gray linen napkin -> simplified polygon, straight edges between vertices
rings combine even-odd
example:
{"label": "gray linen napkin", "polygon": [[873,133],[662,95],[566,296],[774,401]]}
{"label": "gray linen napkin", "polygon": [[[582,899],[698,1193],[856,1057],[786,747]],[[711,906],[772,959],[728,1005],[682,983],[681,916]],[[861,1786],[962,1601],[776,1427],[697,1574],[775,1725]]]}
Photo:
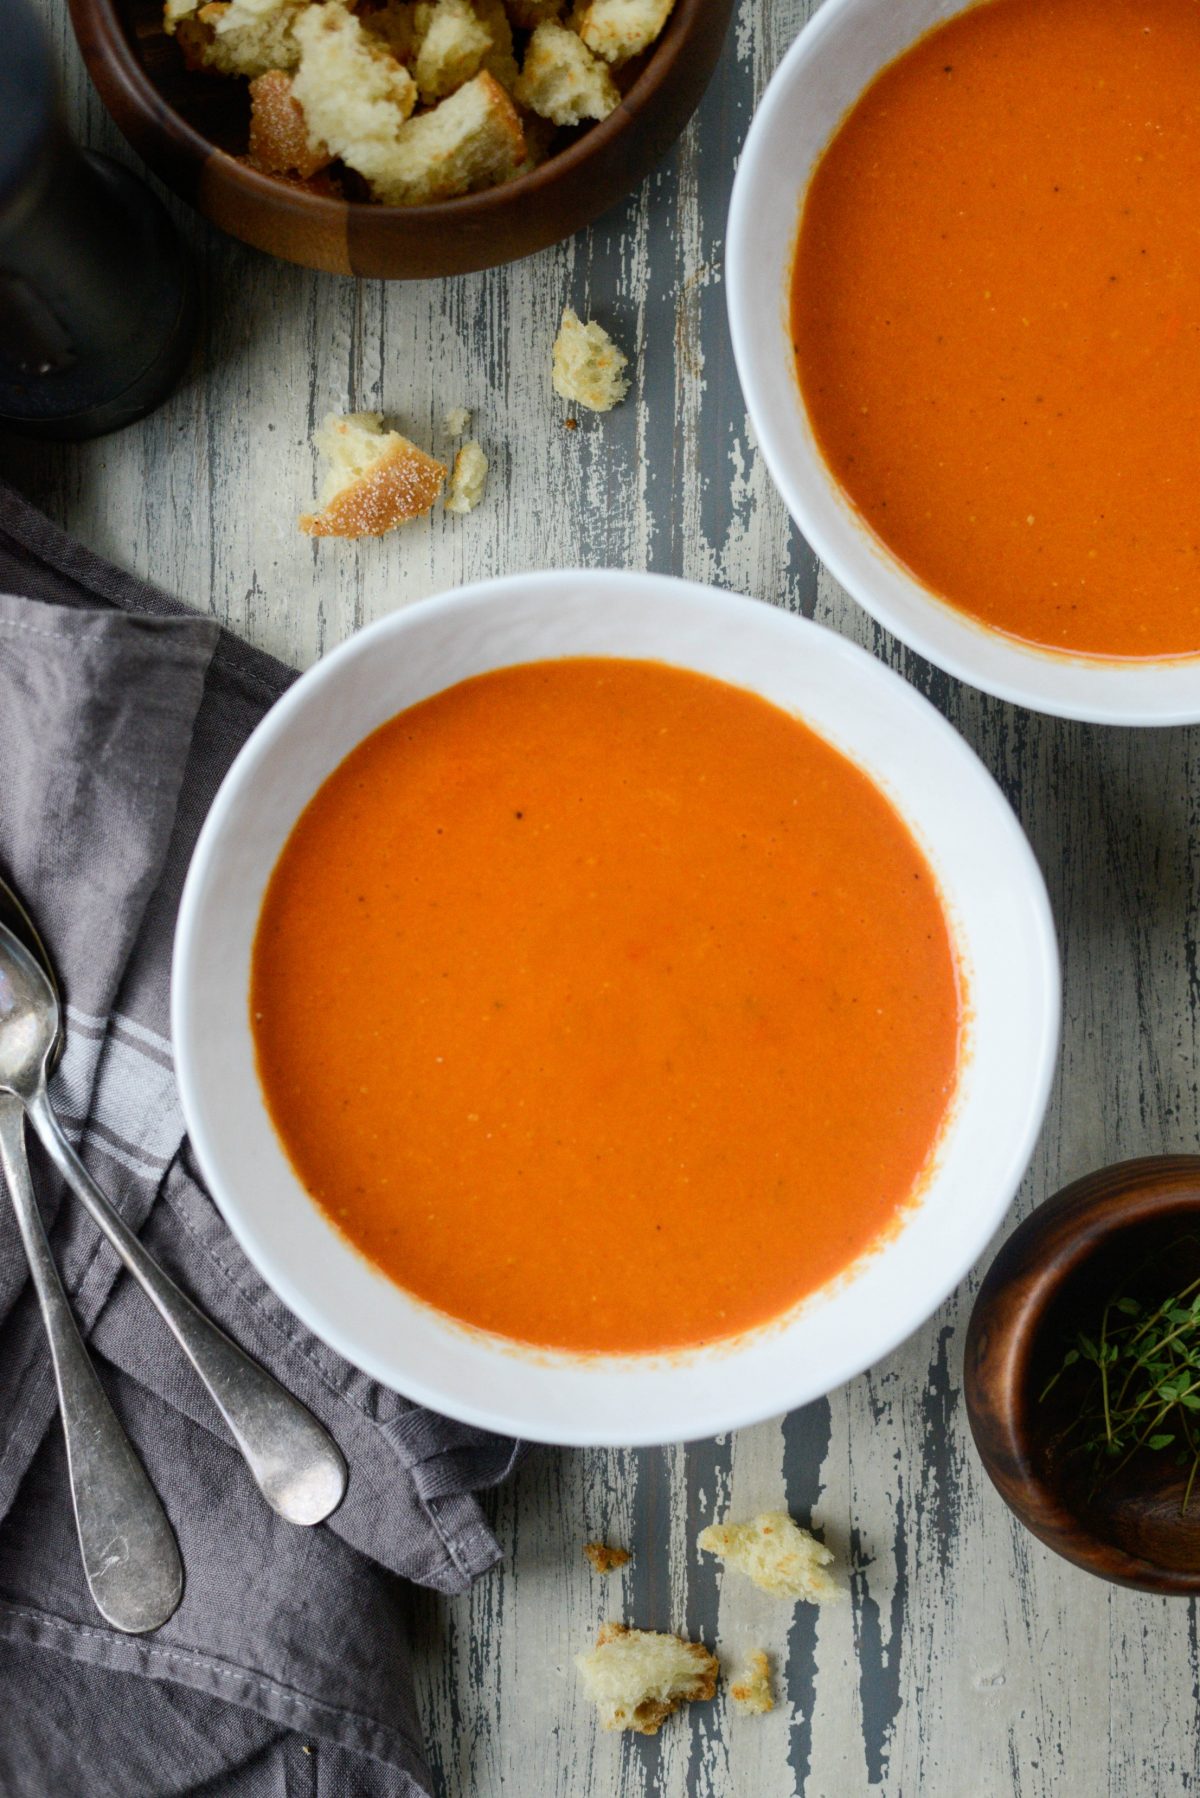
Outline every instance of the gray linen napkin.
{"label": "gray linen napkin", "polygon": [[178,1533],[188,1576],[179,1613],[151,1638],[132,1639],[107,1629],[91,1605],[78,1562],[49,1362],[12,1215],[0,1200],[0,1792],[11,1798],[158,1798],[185,1793],[240,1798],[428,1793],[402,1622],[400,1575],[448,1593],[464,1589],[499,1553],[473,1494],[513,1470],[518,1446],[420,1410],[367,1378],[302,1329],[246,1262],[197,1178],[175,1092],[168,1027],[169,961],[175,914],[192,844],[221,777],[249,731],[292,678],[290,671],[82,549],[10,490],[0,486],[0,862],[38,918],[67,990],[69,1037],[53,1095],[90,1168],[152,1251],[194,1297],[331,1427],[351,1467],[348,1497],[329,1524],[309,1532],[282,1523],[261,1501],[204,1392],[157,1317],[77,1204],[62,1198],[39,1156],[34,1169],[57,1261],[116,1408],[127,1424]]}

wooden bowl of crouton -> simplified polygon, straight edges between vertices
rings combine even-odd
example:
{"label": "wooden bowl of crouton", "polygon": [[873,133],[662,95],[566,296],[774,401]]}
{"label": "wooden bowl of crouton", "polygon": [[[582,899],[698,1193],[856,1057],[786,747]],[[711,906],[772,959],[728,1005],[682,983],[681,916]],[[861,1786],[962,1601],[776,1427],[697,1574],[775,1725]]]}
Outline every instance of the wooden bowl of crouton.
{"label": "wooden bowl of crouton", "polygon": [[412,280],[470,272],[529,255],[583,228],[629,193],[665,155],[698,105],[719,58],[734,0],[582,0],[569,12],[566,0],[257,0],[83,0],[69,0],[72,21],[86,64],[113,119],[155,174],[223,230],[272,255],[331,273]]}

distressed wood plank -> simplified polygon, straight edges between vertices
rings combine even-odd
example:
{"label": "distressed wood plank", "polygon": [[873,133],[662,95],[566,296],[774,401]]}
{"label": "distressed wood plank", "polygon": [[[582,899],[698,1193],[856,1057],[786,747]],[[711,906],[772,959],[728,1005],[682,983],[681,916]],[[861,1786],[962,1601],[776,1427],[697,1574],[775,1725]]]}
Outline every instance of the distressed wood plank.
{"label": "distressed wood plank", "polygon": [[[272,264],[173,208],[196,254],[209,304],[202,349],[188,386],[153,418],[113,439],[80,448],[2,446],[4,470],[76,535],[301,666],[391,608],[475,576],[567,563],[643,566],[724,583],[831,624],[901,670],[962,730],[1009,793],[1046,872],[1065,950],[1065,1044],[1051,1115],[1012,1222],[1066,1179],[1116,1156],[1193,1147],[1200,1133],[1196,1022],[1200,732],[1108,732],[1032,717],[960,687],[900,649],[843,595],[794,532],[754,449],[727,342],[721,257],[731,171],[758,93],[813,6],[806,0],[743,0],[719,77],[682,145],[637,195],[589,232],[526,263],[451,283],[359,284]],[[899,1798],[1174,1798],[1200,1782],[1195,1709],[1200,1676],[1196,1606],[1110,1590],[1053,1558],[1015,1525],[982,1476],[969,1444],[959,1382],[962,1335],[976,1276],[923,1329],[872,1372],[802,1412],[713,1443],[651,1451],[539,1453],[494,1505],[505,1565],[453,1604],[414,1595],[411,1627],[432,1757],[443,1793],[472,1798],[855,1798],[866,1791]],[[386,541],[352,547],[307,542],[294,529],[316,481],[310,429],[326,409],[381,407],[437,451],[444,409],[467,404],[495,469],[486,506],[466,521],[438,515]],[[765,1721],[698,1706],[650,1742],[600,1736],[576,1688],[571,1659],[606,1615],[700,1634],[734,1660],[758,1644],[774,1654],[785,1703]],[[784,1503],[821,1526],[852,1567],[852,1602],[840,1609],[786,1611],[696,1554],[695,1532],[715,1515]],[[565,300],[600,316],[638,356],[638,386],[625,408],[568,434],[546,378],[549,347]],[[59,8],[43,0],[81,135],[130,161],[83,75]],[[589,1534],[631,1544],[634,1566],[602,1581],[580,1557]]]}

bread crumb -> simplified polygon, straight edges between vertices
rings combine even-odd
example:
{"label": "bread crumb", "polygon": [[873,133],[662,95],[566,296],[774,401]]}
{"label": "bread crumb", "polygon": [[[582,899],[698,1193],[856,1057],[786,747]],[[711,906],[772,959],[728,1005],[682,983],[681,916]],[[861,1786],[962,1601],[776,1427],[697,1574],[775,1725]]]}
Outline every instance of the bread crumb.
{"label": "bread crumb", "polygon": [[429,511],[440,493],[447,470],[396,431],[385,430],[379,413],[329,415],[314,441],[327,466],[319,512],[300,516],[300,529],[309,535],[353,538],[382,535],[401,523]]}
{"label": "bread crumb", "polygon": [[618,1547],[614,1547],[598,1541],[584,1543],[583,1550],[584,1555],[598,1574],[606,1574],[627,1564],[632,1559],[629,1551]]}
{"label": "bread crumb", "polygon": [[730,1682],[729,1691],[735,1705],[740,1712],[747,1715],[759,1715],[769,1713],[774,1707],[770,1661],[765,1652],[756,1651],[750,1655],[746,1673],[738,1680]]}
{"label": "bread crumb", "polygon": [[571,431],[577,431],[579,427],[579,420],[573,416],[567,416],[563,421],[564,427]]}
{"label": "bread crumb", "polygon": [[644,51],[659,37],[673,8],[674,0],[584,0],[576,9],[571,23],[589,49],[609,64],[619,64]]}
{"label": "bread crumb", "polygon": [[818,1603],[842,1599],[846,1594],[841,1583],[825,1571],[834,1561],[833,1553],[783,1511],[763,1514],[746,1523],[709,1526],[698,1535],[698,1547],[722,1558],[727,1567],[743,1573],[764,1591],[789,1599]]}
{"label": "bread crumb", "polygon": [[628,358],[596,321],[582,322],[569,306],[563,312],[560,330],[553,349],[553,386],[562,398],[598,412],[609,411],[625,397],[630,383],[622,371],[628,366]]}
{"label": "bread crumb", "polygon": [[463,407],[455,407],[446,411],[443,420],[443,427],[446,435],[453,438],[463,437],[470,428],[472,415],[470,411]]}
{"label": "bread crumb", "polygon": [[546,21],[533,30],[513,94],[519,103],[559,126],[574,126],[588,119],[599,120],[608,116],[620,102],[620,94],[605,63],[593,55],[578,35],[559,23]]}
{"label": "bread crumb", "polygon": [[484,495],[489,462],[478,441],[473,440],[464,444],[456,454],[451,472],[449,491],[443,506],[446,511],[458,514],[470,513],[480,502]]}
{"label": "bread crumb", "polygon": [[664,1720],[684,1703],[713,1698],[718,1672],[718,1661],[703,1645],[687,1641],[675,1635],[641,1631],[610,1622],[601,1626],[593,1651],[575,1657],[588,1696],[597,1706],[601,1727],[607,1730],[631,1730],[647,1735],[656,1734]]}

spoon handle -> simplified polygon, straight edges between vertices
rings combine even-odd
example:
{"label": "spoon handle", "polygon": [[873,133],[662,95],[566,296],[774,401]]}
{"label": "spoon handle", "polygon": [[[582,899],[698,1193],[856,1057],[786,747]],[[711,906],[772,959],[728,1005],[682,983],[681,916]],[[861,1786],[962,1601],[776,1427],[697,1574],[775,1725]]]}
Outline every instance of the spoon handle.
{"label": "spoon handle", "polygon": [[18,1099],[0,1093],[0,1157],[48,1337],[66,1443],[73,1506],[87,1582],[100,1613],[113,1627],[134,1635],[160,1627],[176,1610],[183,1591],[183,1569],[173,1531],[145,1472],[102,1387],[76,1325],[50,1251],[30,1179],[24,1139],[24,1116]]}
{"label": "spoon handle", "polygon": [[312,1525],[324,1520],[341,1502],[347,1482],[346,1464],[334,1441],[308,1410],[198,1309],[148,1253],[87,1172],[64,1133],[43,1086],[25,1100],[30,1121],[58,1169],[167,1324],[216,1404],[265,1499],[278,1513],[293,1524]]}

